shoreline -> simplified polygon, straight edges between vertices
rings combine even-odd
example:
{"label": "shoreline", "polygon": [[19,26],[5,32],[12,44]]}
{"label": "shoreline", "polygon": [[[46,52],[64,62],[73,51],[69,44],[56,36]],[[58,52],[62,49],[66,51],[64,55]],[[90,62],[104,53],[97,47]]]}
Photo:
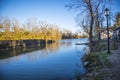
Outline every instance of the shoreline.
{"label": "shoreline", "polygon": [[32,47],[41,46],[48,44],[54,43],[56,41],[54,40],[46,40],[40,39],[42,40],[38,40],[32,39],[34,40],[0,40],[0,50],[13,49],[22,48],[26,48],[24,47],[28,48]]}
{"label": "shoreline", "polygon": [[86,54],[84,58],[83,57],[83,62],[87,62],[89,63],[85,65],[85,67],[87,71],[84,75],[81,76],[81,79],[84,80],[120,80],[119,76],[117,75],[120,75],[120,69],[117,68],[120,68],[120,61],[119,63],[120,57],[119,59],[120,55],[120,54],[118,54],[120,51],[120,43],[116,43],[118,42],[114,43],[112,40],[110,44],[111,48],[110,46],[111,50],[111,53],[107,53],[107,42],[105,41],[102,42],[98,42],[98,44],[97,44],[92,48],[94,48],[94,52]]}

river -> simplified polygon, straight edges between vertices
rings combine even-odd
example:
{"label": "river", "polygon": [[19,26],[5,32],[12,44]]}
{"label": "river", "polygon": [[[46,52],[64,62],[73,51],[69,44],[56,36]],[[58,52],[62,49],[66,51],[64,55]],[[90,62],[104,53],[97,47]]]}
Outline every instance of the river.
{"label": "river", "polygon": [[44,46],[46,47],[40,48],[35,48],[23,49],[8,51],[1,51],[0,54],[0,80],[73,80],[76,78],[76,74],[81,74],[81,75],[85,73],[86,71],[83,65],[82,59],[86,52],[87,48],[87,46],[85,45],[75,45],[75,43],[80,43],[87,42],[87,39],[85,38],[81,38],[83,39],[71,39],[61,40],[49,45]]}

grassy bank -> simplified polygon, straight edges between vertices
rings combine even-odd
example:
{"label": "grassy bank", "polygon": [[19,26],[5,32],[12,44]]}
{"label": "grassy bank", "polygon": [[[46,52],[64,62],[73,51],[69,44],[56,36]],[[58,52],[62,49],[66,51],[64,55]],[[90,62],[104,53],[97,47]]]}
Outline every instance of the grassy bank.
{"label": "grassy bank", "polygon": [[[112,67],[112,65],[108,58],[108,56],[112,54],[113,53],[107,53],[107,42],[105,41],[99,41],[95,44],[94,45],[93,47],[92,45],[92,52],[87,54],[84,58],[83,60],[84,62],[88,62],[87,66],[86,64],[85,66],[87,70],[87,72],[84,76],[83,75],[81,79],[86,80],[105,80],[106,75],[108,77],[110,77],[110,73],[109,75],[110,72],[108,72],[108,69]],[[112,40],[110,44],[111,47],[110,48],[115,50],[116,48],[117,50],[118,46],[116,42],[115,44]],[[79,78],[78,80],[80,80]]]}

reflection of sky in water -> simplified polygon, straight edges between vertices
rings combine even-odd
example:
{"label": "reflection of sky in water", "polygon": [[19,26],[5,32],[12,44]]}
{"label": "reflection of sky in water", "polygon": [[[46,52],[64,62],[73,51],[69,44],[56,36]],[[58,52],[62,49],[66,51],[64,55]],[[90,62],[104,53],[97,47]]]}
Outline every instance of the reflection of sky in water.
{"label": "reflection of sky in water", "polygon": [[[35,80],[42,79],[46,80],[45,79],[49,80],[54,79],[52,80],[59,79],[73,79],[75,76],[76,72],[80,72],[81,74],[85,73],[85,68],[84,70],[83,64],[81,58],[83,57],[86,50],[85,49],[85,45],[75,45],[76,41],[77,42],[79,41],[77,39],[74,39],[70,40],[65,40],[59,41],[53,44],[47,46],[45,49],[33,51],[28,53],[3,59],[0,60],[0,72],[3,77],[4,78],[9,80],[18,79],[16,80],[26,79]],[[87,40],[85,39],[81,40],[80,38],[81,42]],[[17,54],[17,51],[16,52]]]}

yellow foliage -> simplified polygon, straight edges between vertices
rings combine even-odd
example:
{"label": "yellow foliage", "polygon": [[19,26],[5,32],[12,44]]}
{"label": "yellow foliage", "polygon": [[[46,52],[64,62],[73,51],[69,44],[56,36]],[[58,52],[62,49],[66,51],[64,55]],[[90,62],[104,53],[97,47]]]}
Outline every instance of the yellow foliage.
{"label": "yellow foliage", "polygon": [[34,24],[37,22],[30,20],[29,19],[27,23],[23,24],[23,26],[20,26],[22,25],[18,23],[20,22],[14,20],[14,21],[9,20],[11,19],[6,20],[5,18],[4,23],[0,22],[0,25],[2,25],[3,31],[0,32],[0,40],[20,40],[35,39],[41,39],[52,40],[56,40],[61,39],[62,35],[62,34],[58,26],[57,25],[53,25],[42,22],[40,23],[42,24]]}

